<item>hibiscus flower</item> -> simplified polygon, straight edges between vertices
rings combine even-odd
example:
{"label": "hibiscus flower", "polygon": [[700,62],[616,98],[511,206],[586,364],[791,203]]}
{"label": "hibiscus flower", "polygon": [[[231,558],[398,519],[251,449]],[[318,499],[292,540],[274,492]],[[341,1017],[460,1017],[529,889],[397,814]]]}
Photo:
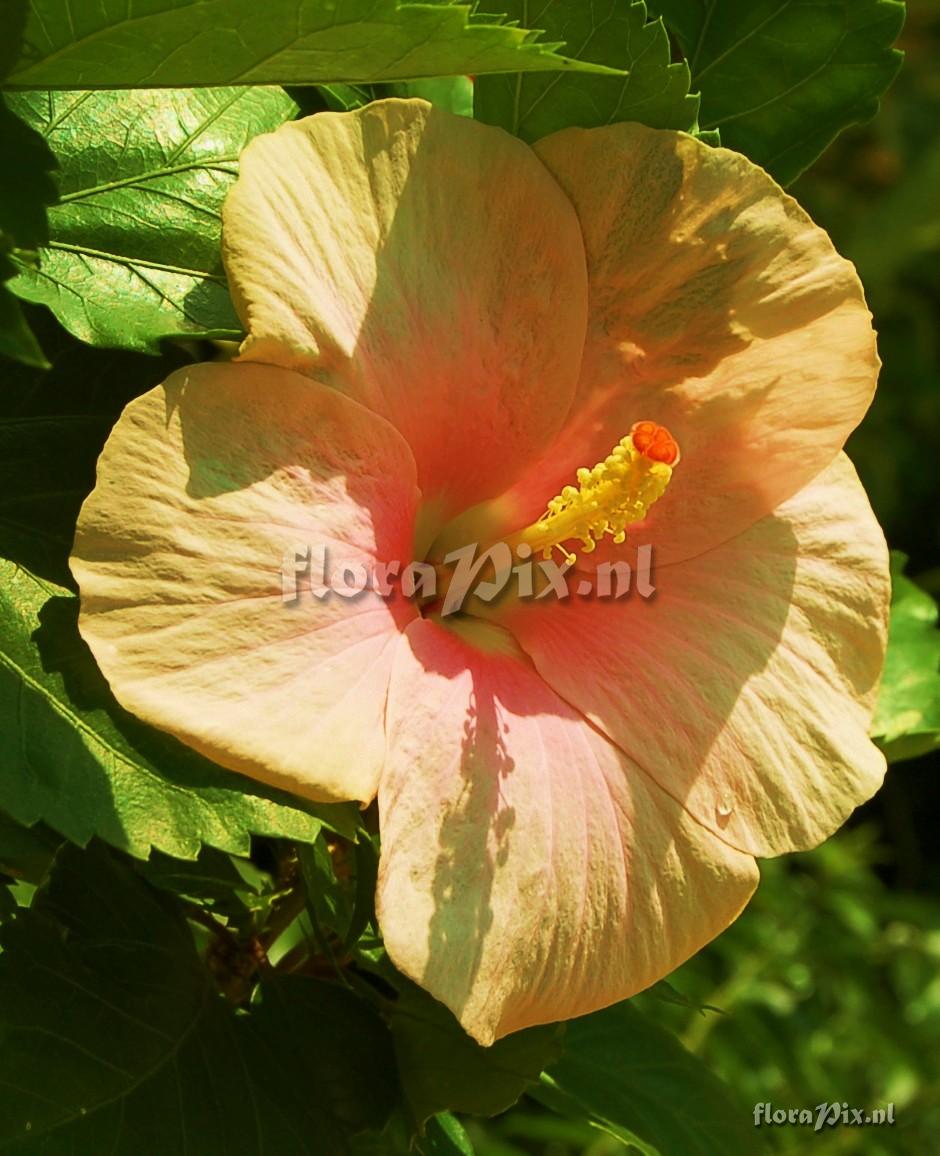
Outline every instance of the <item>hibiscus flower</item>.
{"label": "hibiscus flower", "polygon": [[[871,402],[879,364],[869,315],[856,273],[793,200],[746,158],[681,134],[629,124],[559,132],[530,147],[499,130],[410,101],[389,100],[293,122],[249,145],[224,213],[223,257],[247,336],[236,363],[189,366],[131,404],[114,427],[79,522],[71,567],[81,589],[81,629],[120,703],[225,766],[316,800],[377,800],[382,844],[377,909],[388,952],[397,966],[449,1006],[477,1041],[588,1012],[636,993],[669,972],[734,920],[757,885],[756,858],[814,846],[880,785],[885,762],[867,737],[885,645],[888,574],[884,540],[842,445]],[[396,590],[284,597],[284,560],[324,546],[350,566],[426,561],[438,567],[451,549],[525,541],[539,557],[576,557],[570,596],[472,598],[455,615]],[[636,561],[639,546],[653,550],[652,597],[579,594],[602,561]],[[619,470],[582,475],[619,445]]]}

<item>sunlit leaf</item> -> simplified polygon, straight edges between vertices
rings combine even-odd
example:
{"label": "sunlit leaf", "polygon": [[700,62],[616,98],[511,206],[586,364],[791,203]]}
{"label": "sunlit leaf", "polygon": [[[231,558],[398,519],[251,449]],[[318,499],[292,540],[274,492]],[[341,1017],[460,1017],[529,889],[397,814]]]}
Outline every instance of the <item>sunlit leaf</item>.
{"label": "sunlit leaf", "polygon": [[10,288],[23,299],[48,305],[68,330],[88,343],[156,353],[162,336],[204,334],[238,336],[240,329],[229,295],[220,255],[221,205],[236,176],[238,154],[254,135],[273,129],[296,113],[296,106],[280,88],[8,94],[9,106],[48,141],[60,166],[60,201],[49,211],[50,243],[40,250],[39,269],[23,265]]}
{"label": "sunlit leaf", "polygon": [[908,558],[896,551],[892,556],[892,600],[888,651],[872,733],[892,762],[915,757],[940,747],[940,632],[937,628],[938,607],[933,598],[903,574]]}
{"label": "sunlit leaf", "polygon": [[29,0],[29,13],[20,54],[5,82],[19,87],[62,88],[366,82],[522,70],[578,69],[588,67],[557,53],[558,44],[542,41],[533,32],[504,23],[501,16],[478,16],[471,5],[448,3],[398,3],[394,0],[160,0],[150,0],[142,13],[114,0],[93,4],[62,0]]}

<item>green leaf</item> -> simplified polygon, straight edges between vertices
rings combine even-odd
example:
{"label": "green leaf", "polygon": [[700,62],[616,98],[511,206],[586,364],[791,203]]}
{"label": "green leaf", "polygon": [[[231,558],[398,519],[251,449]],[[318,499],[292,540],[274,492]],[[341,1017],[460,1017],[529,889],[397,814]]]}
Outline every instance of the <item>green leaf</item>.
{"label": "green leaf", "polygon": [[938,607],[934,599],[903,574],[908,559],[901,552],[891,552],[892,596],[888,651],[872,733],[891,763],[912,758],[940,747],[940,632],[937,628]]}
{"label": "green leaf", "polygon": [[425,1134],[417,1143],[416,1150],[422,1156],[474,1156],[474,1149],[465,1129],[455,1117],[447,1112],[433,1117],[428,1121]]}
{"label": "green leaf", "polygon": [[747,1107],[736,1102],[730,1091],[699,1060],[680,1045],[676,1038],[625,1002],[568,1023],[563,1057],[547,1069],[553,1086],[615,1132],[623,1128],[641,1144],[665,1156],[738,1156],[742,1153],[756,1154],[762,1150]]}
{"label": "green leaf", "polygon": [[137,867],[139,873],[152,885],[203,908],[224,921],[227,928],[246,939],[262,929],[278,896],[274,879],[268,873],[257,868],[251,860],[225,854],[210,847],[204,847],[195,861],[184,861],[156,852]]}
{"label": "green leaf", "polygon": [[57,198],[56,185],[49,173],[57,164],[44,139],[17,116],[0,96],[0,155],[5,159],[0,169],[0,354],[38,368],[48,368],[48,363],[22,312],[20,305],[4,283],[16,274],[16,268],[9,255],[14,248],[29,251],[48,239],[47,205]]}
{"label": "green leaf", "polygon": [[333,932],[345,949],[351,948],[375,920],[375,895],[378,863],[376,849],[365,832],[360,832],[357,844],[335,841],[331,849],[322,837],[312,846],[299,848],[299,863],[312,925],[318,933]]}
{"label": "green leaf", "polygon": [[311,1150],[331,1154],[343,1150],[325,1134],[322,1122],[333,1123],[331,1130],[344,1136],[368,1129],[381,1129],[391,1114],[399,1093],[392,1040],[387,1027],[373,1008],[345,986],[301,977],[283,977],[262,985],[260,1007],[255,1005],[248,1023],[259,1088],[284,1107],[287,1120],[314,1131],[307,1141]]}
{"label": "green leaf", "polygon": [[181,1152],[255,1156],[262,1151],[304,1156],[344,1156],[349,1134],[366,1127],[382,1127],[396,1098],[394,1060],[389,1033],[372,1009],[342,987],[295,977],[271,979],[247,1014],[237,1012],[216,993],[178,908],[98,844],[84,852],[68,846],[58,856],[49,882],[38,891],[32,907],[3,928],[0,962],[0,1148],[11,1156],[74,1156],[76,1152],[137,1156],[179,1156]]}
{"label": "green leaf", "polygon": [[71,841],[84,845],[95,835],[135,856],[146,858],[152,847],[181,858],[194,858],[204,843],[238,855],[248,853],[252,832],[311,842],[315,839],[324,820],[353,836],[355,817],[347,807],[319,807],[222,769],[170,737],[139,722],[117,705],[77,629],[78,599],[68,591],[38,578],[11,561],[0,560],[0,729],[6,738],[0,752],[0,807],[27,826],[41,819]]}
{"label": "green leaf", "polygon": [[456,115],[473,117],[474,82],[467,76],[429,78],[424,80],[367,85],[336,84],[320,86],[315,90],[294,87],[290,92],[310,113],[320,109],[310,107],[311,101],[307,94],[316,91],[328,108],[334,111],[346,111],[362,107],[371,101],[392,97],[404,99],[419,98]]}
{"label": "green leaf", "polygon": [[458,115],[472,117],[474,113],[474,82],[467,76],[455,76],[453,77],[438,77],[406,83],[391,84],[386,86],[388,96],[425,99],[433,105]]}
{"label": "green leaf", "polygon": [[720,130],[723,144],[749,156],[785,185],[792,181],[820,155],[844,128],[874,117],[881,98],[900,68],[901,53],[892,49],[904,22],[904,5],[898,0],[752,0],[747,5],[723,3],[719,0],[650,0],[651,9],[665,18],[691,67],[693,89],[701,91],[701,127]]}
{"label": "green leaf", "polygon": [[180,91],[85,92],[65,94],[41,92],[8,95],[11,108],[48,141],[60,166],[60,200],[49,213],[50,241],[41,251],[38,270],[23,263],[10,288],[23,299],[48,305],[68,330],[85,342],[157,354],[161,337],[185,335],[239,336],[240,328],[229,294],[220,255],[221,205],[237,174],[237,156],[254,135],[271,130],[294,115],[297,107],[281,89]]}
{"label": "green leaf", "polygon": [[630,1156],[664,1156],[658,1149],[642,1140],[633,1132],[624,1127],[598,1117],[591,1117],[576,1099],[561,1090],[547,1073],[543,1073],[539,1085],[528,1092],[528,1096],[568,1121],[572,1131],[580,1133],[584,1128],[599,1131],[618,1140],[627,1147]]}
{"label": "green leaf", "polygon": [[[550,35],[564,40],[572,57],[630,71],[625,77],[573,74],[500,76],[478,80],[475,89],[475,115],[483,121],[500,126],[530,142],[567,126],[594,127],[620,121],[638,121],[654,127],[693,131],[697,124],[698,98],[689,94],[689,70],[685,64],[671,64],[669,40],[661,19],[647,24],[647,7],[641,0],[604,0],[590,4],[552,0],[538,9],[538,22]],[[507,0],[510,16],[525,21],[529,6],[527,0]]]}
{"label": "green leaf", "polygon": [[303,84],[405,80],[434,76],[529,70],[583,69],[591,66],[570,60],[555,51],[560,45],[538,41],[536,33],[503,22],[502,16],[476,16],[472,6],[452,3],[398,3],[394,0],[224,0],[149,0],[143,11],[112,0],[94,4],[76,4],[69,0],[31,0],[22,50],[5,83],[13,87],[36,88],[148,87],[243,84]]}
{"label": "green leaf", "polygon": [[561,1029],[556,1025],[527,1029],[502,1039],[485,1049],[467,1035],[449,1010],[421,989],[399,976],[394,981],[400,995],[392,1014],[391,1023],[402,1086],[413,1115],[419,1125],[433,1115],[448,1110],[482,1116],[496,1115],[511,1106],[538,1077],[543,1068],[560,1053]]}
{"label": "green leaf", "polygon": [[[0,275],[0,356],[11,358],[24,364],[39,369],[48,368],[49,364],[35,336],[28,326],[20,303],[7,287]],[[0,258],[0,270],[2,270],[2,258]]]}

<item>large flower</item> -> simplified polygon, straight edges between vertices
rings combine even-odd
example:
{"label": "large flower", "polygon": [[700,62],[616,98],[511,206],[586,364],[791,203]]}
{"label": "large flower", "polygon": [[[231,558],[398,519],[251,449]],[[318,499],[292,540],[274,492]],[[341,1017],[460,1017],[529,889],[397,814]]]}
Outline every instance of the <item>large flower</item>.
{"label": "large flower", "polygon": [[[251,143],[225,210],[223,252],[248,336],[237,363],[191,366],[131,404],[114,428],[80,519],[72,564],[82,595],[81,629],[121,703],[226,766],[318,800],[378,798],[382,847],[377,909],[391,959],[452,1009],[478,1041],[596,1009],[645,988],[733,921],[757,884],[756,858],[815,845],[877,788],[885,767],[867,735],[884,648],[888,580],[884,541],[842,445],[872,399],[879,361],[858,277],[790,197],[745,158],[677,133],[626,124],[557,133],[531,148],[502,132],[413,101],[383,101],[349,114],[317,114]],[[350,565],[431,560],[464,543],[522,542],[576,556],[583,577],[600,558],[634,560],[636,545],[653,547],[655,596],[472,599],[450,618],[398,593],[282,599],[283,561],[324,545]],[[683,460],[658,502],[642,488],[654,474],[662,491],[675,457],[671,439],[651,424],[623,446],[592,516],[575,509],[595,482],[575,471],[603,459],[640,419],[669,428]],[[542,517],[558,492],[565,524]]]}

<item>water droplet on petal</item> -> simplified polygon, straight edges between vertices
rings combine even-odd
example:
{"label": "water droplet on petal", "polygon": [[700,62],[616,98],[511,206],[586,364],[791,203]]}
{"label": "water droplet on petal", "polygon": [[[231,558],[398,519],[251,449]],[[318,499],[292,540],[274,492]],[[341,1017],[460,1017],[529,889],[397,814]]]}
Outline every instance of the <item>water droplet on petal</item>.
{"label": "water droplet on petal", "polygon": [[729,795],[722,795],[720,798],[716,808],[717,814],[720,818],[727,818],[733,813],[734,809],[733,801]]}

